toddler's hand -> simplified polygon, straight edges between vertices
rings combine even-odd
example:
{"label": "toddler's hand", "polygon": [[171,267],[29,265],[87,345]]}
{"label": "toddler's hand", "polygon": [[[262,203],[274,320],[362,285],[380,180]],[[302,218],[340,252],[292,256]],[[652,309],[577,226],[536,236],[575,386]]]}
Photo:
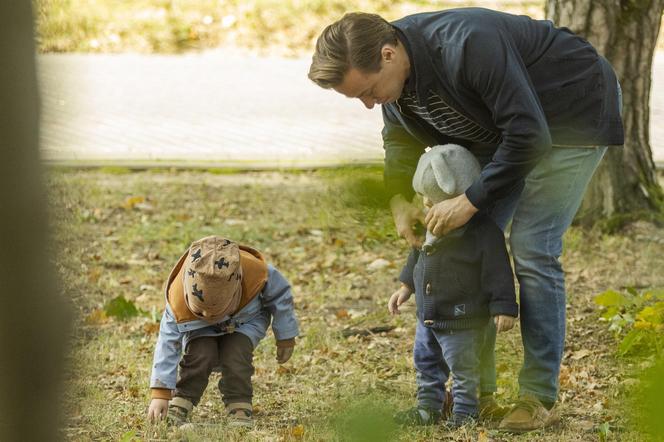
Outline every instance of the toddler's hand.
{"label": "toddler's hand", "polygon": [[403,284],[399,289],[392,294],[388,302],[388,311],[393,315],[400,314],[399,307],[409,299],[412,293],[410,288]]}
{"label": "toddler's hand", "polygon": [[515,323],[516,318],[510,316],[502,315],[498,315],[493,318],[498,332],[508,331],[508,330],[512,329]]}
{"label": "toddler's hand", "polygon": [[292,339],[282,340],[277,341],[277,361],[279,364],[283,364],[289,360],[293,353],[295,344],[295,340],[293,337]]}
{"label": "toddler's hand", "polygon": [[147,417],[148,421],[152,422],[157,421],[163,419],[167,416],[168,411],[168,407],[169,401],[166,399],[153,398],[150,403],[148,408]]}

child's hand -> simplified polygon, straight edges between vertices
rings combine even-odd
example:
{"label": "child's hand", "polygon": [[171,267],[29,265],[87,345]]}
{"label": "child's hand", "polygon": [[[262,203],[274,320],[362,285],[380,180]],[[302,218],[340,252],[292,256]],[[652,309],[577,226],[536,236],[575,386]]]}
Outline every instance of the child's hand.
{"label": "child's hand", "polygon": [[277,341],[277,361],[279,364],[283,364],[287,362],[291,357],[293,353],[295,344],[295,340],[293,337],[292,339],[282,340]]}
{"label": "child's hand", "polygon": [[399,289],[392,294],[388,302],[388,308],[389,312],[393,315],[400,314],[399,307],[404,303],[410,298],[412,292],[410,288],[406,285],[402,285]]}
{"label": "child's hand", "polygon": [[147,417],[148,421],[152,422],[157,421],[163,419],[167,416],[168,410],[169,401],[166,399],[153,398],[150,403],[148,410]]}
{"label": "child's hand", "polygon": [[510,316],[502,315],[498,315],[494,317],[494,321],[496,326],[497,331],[500,332],[507,331],[513,328],[516,318]]}

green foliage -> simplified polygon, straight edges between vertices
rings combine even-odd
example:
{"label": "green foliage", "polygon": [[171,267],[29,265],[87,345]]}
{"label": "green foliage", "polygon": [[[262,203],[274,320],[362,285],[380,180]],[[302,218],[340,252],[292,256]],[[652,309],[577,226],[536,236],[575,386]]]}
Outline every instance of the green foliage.
{"label": "green foliage", "polygon": [[622,293],[611,290],[605,292],[595,297],[595,303],[605,309],[600,318],[609,322],[609,330],[613,331],[619,342],[617,352],[620,356],[636,355],[647,356],[652,354],[661,355],[664,342],[663,336],[664,326],[664,290],[652,290],[639,293],[631,288]]}
{"label": "green foliage", "polygon": [[137,433],[134,429],[123,434],[120,440],[120,442],[136,442],[141,440],[141,439],[137,437]]}
{"label": "green foliage", "polygon": [[393,414],[386,401],[376,397],[369,396],[362,399],[345,404],[344,408],[331,418],[332,427],[337,436],[338,440],[352,442],[358,441],[371,442],[382,442],[392,440],[395,436],[398,429],[392,415]]}
{"label": "green foliage", "polygon": [[228,167],[217,167],[215,168],[210,168],[206,169],[206,172],[211,174],[218,175],[232,175],[241,173],[242,171],[241,169]]}
{"label": "green foliage", "polygon": [[639,427],[652,441],[659,440],[664,434],[664,406],[664,359],[659,358],[654,365],[654,366],[644,371],[640,377],[639,388],[636,395],[637,402],[640,406],[641,410],[637,417],[637,422]]}
{"label": "green foliage", "polygon": [[382,181],[382,178],[369,178],[365,177],[349,180],[345,182],[345,188],[342,189],[344,201],[349,207],[359,206],[360,207],[379,209],[387,208],[389,202],[389,198]]}
{"label": "green foliage", "polygon": [[612,434],[609,423],[605,422],[604,422],[597,429],[600,442],[605,442],[609,440],[609,436]]}
{"label": "green foliage", "polygon": [[619,213],[600,220],[596,224],[600,231],[606,234],[613,235],[617,234],[627,226],[638,221],[645,221],[660,226],[664,224],[664,207],[658,198],[653,199],[654,207],[650,210],[634,210],[628,213]]}
{"label": "green foliage", "polygon": [[328,181],[346,208],[357,209],[380,209],[381,211],[387,208],[389,203],[389,196],[383,183],[382,167],[344,167],[340,168],[327,169],[318,171],[319,175]]}
{"label": "green foliage", "polygon": [[130,174],[132,171],[128,168],[124,167],[110,166],[100,167],[99,171],[103,173],[117,175],[123,175]]}
{"label": "green foliage", "polygon": [[629,304],[628,299],[622,294],[613,290],[609,290],[595,297],[595,304],[606,307],[615,307],[613,308],[623,307]]}
{"label": "green foliage", "polygon": [[126,320],[133,317],[141,315],[149,315],[149,313],[137,308],[133,302],[126,299],[122,294],[105,303],[104,310],[105,314],[110,317],[115,317],[121,320]]}

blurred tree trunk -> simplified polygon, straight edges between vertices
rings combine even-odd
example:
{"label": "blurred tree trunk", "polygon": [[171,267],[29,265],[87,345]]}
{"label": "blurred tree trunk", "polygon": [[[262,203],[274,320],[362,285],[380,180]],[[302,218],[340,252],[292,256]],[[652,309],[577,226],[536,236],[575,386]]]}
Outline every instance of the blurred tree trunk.
{"label": "blurred tree trunk", "polygon": [[556,26],[565,26],[590,41],[598,51],[610,61],[616,71],[623,90],[623,119],[625,130],[625,148],[611,147],[590,184],[577,220],[587,224],[615,215],[625,215],[648,211],[661,210],[664,197],[658,182],[649,139],[649,129],[651,78],[652,62],[664,6],[664,0],[547,0],[545,4],[545,16],[554,22]]}
{"label": "blurred tree trunk", "polygon": [[1,0],[0,5],[0,257],[0,405],[0,441],[50,441],[59,439],[57,428],[62,409],[61,382],[68,318],[57,287],[48,254],[47,211],[39,160],[38,137],[38,100],[31,2],[23,0]]}

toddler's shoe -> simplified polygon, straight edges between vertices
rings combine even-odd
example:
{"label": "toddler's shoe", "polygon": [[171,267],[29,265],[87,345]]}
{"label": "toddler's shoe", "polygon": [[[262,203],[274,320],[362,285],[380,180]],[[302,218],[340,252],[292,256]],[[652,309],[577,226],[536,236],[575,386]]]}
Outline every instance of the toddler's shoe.
{"label": "toddler's shoe", "polygon": [[479,402],[479,419],[489,421],[499,421],[506,415],[509,410],[507,407],[502,407],[498,404],[493,395],[488,395],[484,396],[481,396]]}
{"label": "toddler's shoe", "polygon": [[455,430],[463,426],[472,426],[476,425],[477,421],[476,417],[463,413],[454,413],[445,423],[445,427],[451,430]]}
{"label": "toddler's shoe", "polygon": [[248,428],[253,427],[254,423],[253,417],[252,406],[250,403],[232,403],[227,405],[228,416],[229,420],[229,426],[234,427],[246,427]]}
{"label": "toddler's shoe", "polygon": [[399,412],[394,416],[394,420],[400,425],[419,426],[424,426],[433,425],[439,422],[442,417],[442,412],[443,411],[425,407],[417,406],[404,411]]}
{"label": "toddler's shoe", "polygon": [[167,418],[167,422],[169,426],[174,426],[179,427],[187,422],[189,413],[193,410],[193,406],[192,402],[184,398],[180,397],[174,397],[170,402],[168,410]]}

